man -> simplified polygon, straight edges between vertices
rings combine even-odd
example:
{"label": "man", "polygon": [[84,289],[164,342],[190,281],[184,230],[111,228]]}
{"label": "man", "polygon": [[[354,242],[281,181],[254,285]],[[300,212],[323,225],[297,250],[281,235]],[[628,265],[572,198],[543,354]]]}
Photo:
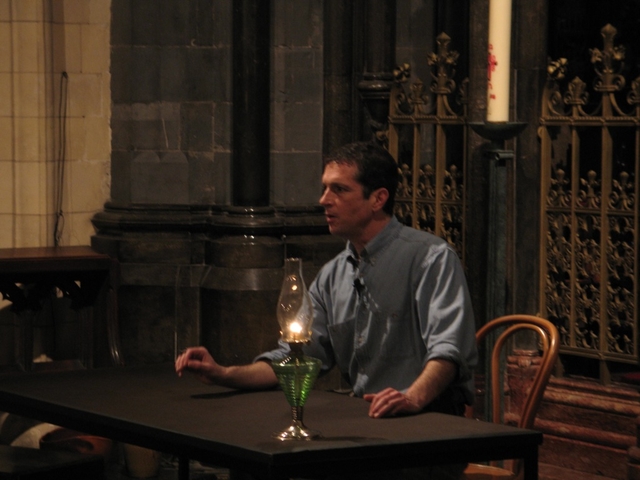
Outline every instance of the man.
{"label": "man", "polygon": [[[393,215],[394,198],[398,182],[398,166],[386,150],[371,143],[358,142],[344,146],[325,158],[322,179],[323,191],[320,201],[331,233],[347,241],[346,249],[323,267],[309,289],[314,305],[313,335],[311,344],[304,349],[306,354],[322,359],[325,370],[337,366],[353,388],[354,394],[370,402],[369,415],[374,418],[419,412],[426,409],[462,415],[465,403],[471,404],[473,397],[472,371],[477,361],[473,315],[465,278],[457,255],[445,241],[433,235],[401,225]],[[268,361],[286,355],[287,344],[281,344],[280,349],[260,355],[253,364],[240,366],[220,366],[203,347],[190,348],[177,358],[175,365],[178,376],[187,371],[194,373],[204,382],[244,389],[268,388],[277,385],[278,381]]]}

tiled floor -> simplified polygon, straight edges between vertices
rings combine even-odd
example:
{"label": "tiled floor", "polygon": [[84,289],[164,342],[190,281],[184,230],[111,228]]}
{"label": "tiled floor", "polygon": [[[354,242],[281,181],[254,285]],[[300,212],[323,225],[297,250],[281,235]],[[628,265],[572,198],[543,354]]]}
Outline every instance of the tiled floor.
{"label": "tiled floor", "polygon": [[[540,464],[539,469],[539,480],[616,480],[605,476],[590,475],[583,472],[578,472],[550,465]],[[229,472],[224,469],[204,466],[196,462],[191,462],[190,467],[190,480],[229,480]],[[177,460],[165,458],[159,473],[155,480],[177,480]],[[130,480],[133,478],[127,474],[126,469],[123,465],[112,464],[108,470],[105,480]]]}
{"label": "tiled floor", "polygon": [[[229,475],[228,470],[204,465],[197,462],[191,461],[189,470],[190,474],[190,480],[229,480]],[[177,458],[169,456],[163,456],[158,474],[154,479],[161,480],[177,480],[178,476],[178,463]],[[124,463],[116,460],[107,465],[105,479],[108,480],[129,480],[133,478],[129,473]]]}

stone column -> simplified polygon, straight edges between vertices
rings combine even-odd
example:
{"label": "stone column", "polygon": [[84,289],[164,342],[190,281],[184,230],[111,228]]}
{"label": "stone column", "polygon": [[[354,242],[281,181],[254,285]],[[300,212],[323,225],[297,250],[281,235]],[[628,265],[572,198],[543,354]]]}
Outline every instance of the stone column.
{"label": "stone column", "polygon": [[234,0],[233,5],[233,120],[232,199],[233,205],[239,206],[260,207],[269,205],[270,145],[270,49],[271,42],[270,31],[270,1],[244,0]]}
{"label": "stone column", "polygon": [[363,56],[364,62],[363,75],[358,87],[363,101],[364,121],[362,140],[380,139],[379,133],[386,130],[387,123],[389,95],[393,77],[393,70],[395,66],[395,30],[396,4],[395,0],[365,0],[362,4],[362,12],[356,12],[356,16],[360,14],[364,20],[363,31]]}
{"label": "stone column", "polygon": [[[321,214],[315,206],[298,205],[274,206],[271,199],[270,156],[272,151],[270,130],[271,83],[272,75],[270,69],[271,47],[274,41],[270,32],[272,2],[265,0],[233,0],[233,121],[233,153],[231,173],[233,189],[231,205],[212,208],[213,215],[205,249],[205,262],[208,267],[201,281],[201,341],[221,364],[249,363],[259,353],[276,347],[279,335],[276,308],[282,280],[284,257],[302,257],[307,284],[311,281],[320,265],[337,253],[326,239],[326,229]],[[286,182],[305,181],[296,175],[297,169],[289,165],[277,174],[286,176]],[[285,61],[280,67],[288,68]]]}
{"label": "stone column", "polygon": [[271,2],[267,0],[233,0],[232,13],[233,32],[232,59],[232,126],[232,157],[231,161],[232,205],[215,209],[205,260],[209,268],[202,280],[202,308],[201,331],[202,342],[210,349],[217,360],[224,364],[250,362],[259,352],[275,347],[278,331],[275,310],[282,275],[281,268],[283,263],[282,224],[270,202],[270,106]]}
{"label": "stone column", "polygon": [[326,0],[324,4],[323,40],[324,52],[323,58],[324,70],[323,129],[323,151],[328,152],[355,139],[354,122],[354,115],[356,104],[354,97],[354,46],[353,42],[354,6],[352,0]]}

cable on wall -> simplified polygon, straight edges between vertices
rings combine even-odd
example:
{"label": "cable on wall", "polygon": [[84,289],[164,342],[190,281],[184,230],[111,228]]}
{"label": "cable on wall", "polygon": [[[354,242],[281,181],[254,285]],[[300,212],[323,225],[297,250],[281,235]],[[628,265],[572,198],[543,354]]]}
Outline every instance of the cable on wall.
{"label": "cable on wall", "polygon": [[66,71],[62,71],[60,82],[59,102],[57,119],[58,121],[58,133],[59,137],[55,173],[55,212],[54,235],[54,245],[59,246],[64,227],[63,198],[64,174],[66,159],[66,150],[67,134],[66,130],[68,87],[68,75]]}

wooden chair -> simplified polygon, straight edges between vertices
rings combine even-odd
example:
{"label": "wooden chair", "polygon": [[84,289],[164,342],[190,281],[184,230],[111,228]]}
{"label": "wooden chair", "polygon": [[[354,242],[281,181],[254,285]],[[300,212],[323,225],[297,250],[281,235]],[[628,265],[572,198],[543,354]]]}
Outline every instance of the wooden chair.
{"label": "wooden chair", "polygon": [[[491,398],[492,422],[497,423],[503,423],[502,400],[501,390],[504,385],[504,378],[501,374],[501,354],[507,340],[515,333],[528,330],[536,332],[540,341],[541,351],[540,365],[532,381],[531,386],[524,401],[517,426],[523,428],[529,429],[533,427],[536,415],[549,379],[558,357],[559,345],[559,334],[555,326],[549,321],[539,317],[528,315],[509,315],[494,319],[479,329],[476,335],[476,341],[479,347],[490,333],[500,330],[491,351],[487,351],[487,355],[491,354]],[[468,480],[518,479],[522,477],[522,461],[517,459],[510,462],[512,468],[500,467],[493,463],[489,465],[469,464],[462,478]],[[468,416],[472,416],[472,412],[468,412]]]}

